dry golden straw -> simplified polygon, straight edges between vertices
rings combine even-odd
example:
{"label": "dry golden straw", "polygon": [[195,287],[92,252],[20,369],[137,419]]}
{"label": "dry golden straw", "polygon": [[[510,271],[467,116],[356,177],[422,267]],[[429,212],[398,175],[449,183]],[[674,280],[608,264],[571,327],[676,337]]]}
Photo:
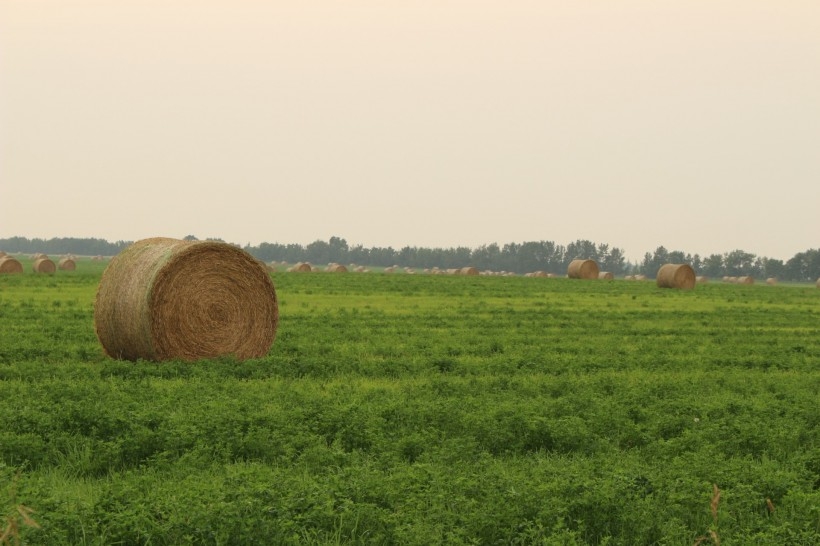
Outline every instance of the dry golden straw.
{"label": "dry golden straw", "polygon": [[577,259],[570,262],[567,273],[569,278],[580,279],[598,279],[599,271],[598,265],[594,260],[588,259]]}
{"label": "dry golden straw", "polygon": [[457,274],[464,275],[474,276],[479,275],[479,271],[476,267],[469,266],[461,268]]}
{"label": "dry golden straw", "polygon": [[601,280],[612,280],[614,279],[614,275],[610,272],[599,272],[598,278]]}
{"label": "dry golden straw", "polygon": [[120,359],[161,361],[170,359],[193,360],[230,355],[241,360],[265,356],[273,344],[278,324],[278,304],[273,282],[263,266],[248,253],[229,244],[212,241],[188,241],[166,238],[152,238],[135,242],[111,260],[103,274],[96,296],[94,317],[97,336],[109,356]]}
{"label": "dry golden straw", "polygon": [[46,257],[44,258],[41,257],[35,260],[32,265],[33,271],[37,273],[53,274],[56,270],[56,266],[53,261]]}
{"label": "dry golden straw", "polygon": [[750,285],[754,284],[754,278],[750,276],[740,276],[739,278],[738,276],[736,282],[739,284],[743,284]]}
{"label": "dry golden straw", "polygon": [[0,274],[19,274],[23,273],[23,267],[21,263],[16,259],[10,256],[5,256],[0,259]]}
{"label": "dry golden straw", "polygon": [[304,262],[299,262],[295,264],[295,265],[288,269],[288,271],[295,272],[311,272],[312,268],[311,264]]}
{"label": "dry golden straw", "polygon": [[656,279],[657,286],[663,288],[672,288],[689,290],[695,287],[696,278],[693,268],[687,264],[664,264],[659,270]]}
{"label": "dry golden straw", "polygon": [[332,265],[328,267],[327,271],[329,272],[333,272],[338,273],[348,272],[348,271],[347,267],[341,264],[332,264]]}
{"label": "dry golden straw", "polygon": [[58,261],[58,266],[59,270],[72,271],[76,270],[76,264],[74,260],[70,258],[63,258]]}

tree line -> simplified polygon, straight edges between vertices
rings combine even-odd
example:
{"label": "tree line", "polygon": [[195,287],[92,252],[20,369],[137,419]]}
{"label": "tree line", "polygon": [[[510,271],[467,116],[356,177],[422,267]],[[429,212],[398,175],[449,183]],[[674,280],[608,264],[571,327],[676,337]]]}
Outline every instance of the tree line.
{"label": "tree line", "polygon": [[[565,275],[570,261],[579,258],[596,260],[601,271],[609,271],[615,275],[640,274],[653,278],[664,263],[689,263],[698,274],[714,278],[747,275],[759,278],[774,277],[784,281],[811,282],[820,277],[820,249],[811,249],[798,253],[787,261],[764,257],[740,250],[706,256],[670,250],[660,246],[637,263],[627,262],[622,249],[586,240],[577,240],[566,245],[544,240],[503,244],[492,243],[473,248],[464,247],[434,248],[407,246],[401,248],[352,246],[343,238],[333,236],[327,241],[317,240],[307,245],[263,242],[257,246],[245,245],[244,250],[266,262],[309,262],[316,265],[335,263],[383,267],[397,265],[401,267],[446,269],[473,266],[482,270],[505,271],[521,274],[536,271]],[[95,238],[58,238],[46,239],[14,237],[0,240],[0,251],[29,253],[40,252],[55,256],[63,254],[114,256],[129,245],[130,241],[111,242]],[[196,236],[188,235],[184,239],[196,241]]]}

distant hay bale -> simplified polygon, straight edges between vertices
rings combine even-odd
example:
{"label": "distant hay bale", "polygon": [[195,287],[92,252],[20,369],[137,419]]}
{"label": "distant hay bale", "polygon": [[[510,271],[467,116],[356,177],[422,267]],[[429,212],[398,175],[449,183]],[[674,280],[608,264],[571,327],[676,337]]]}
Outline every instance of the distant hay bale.
{"label": "distant hay bale", "polygon": [[48,256],[46,254],[42,253],[35,253],[30,256],[30,259],[33,261],[44,258],[48,258]]}
{"label": "distant hay bale", "polygon": [[708,283],[708,277],[706,276],[697,276],[696,279],[696,283],[699,284],[703,284]]}
{"label": "distant hay bale", "polygon": [[614,279],[614,275],[610,272],[599,272],[598,276],[599,280],[612,280]]}
{"label": "distant hay bale", "polygon": [[570,262],[567,274],[569,278],[580,279],[598,279],[599,271],[598,265],[594,260],[588,259],[577,259]]}
{"label": "distant hay bale", "polygon": [[60,270],[69,271],[76,271],[76,262],[71,258],[65,257],[60,259],[57,265]]}
{"label": "distant hay bale", "polygon": [[32,265],[32,268],[35,273],[52,274],[56,272],[56,266],[53,261],[46,257],[47,258],[39,258],[34,261]]}
{"label": "distant hay bale", "polygon": [[777,280],[775,277],[770,277],[766,279],[766,284],[772,286],[776,285],[778,281]]}
{"label": "distant hay bale", "polygon": [[463,275],[475,276],[479,275],[479,271],[476,267],[469,266],[461,268],[458,274]]}
{"label": "distant hay bale", "polygon": [[0,274],[23,274],[23,267],[20,261],[10,256],[6,255],[6,256],[0,258]]}
{"label": "distant hay bale", "polygon": [[137,241],[122,251],[110,261],[103,274],[97,291],[94,309],[95,331],[106,353],[111,357],[135,361],[139,359],[158,361],[177,359],[189,361],[231,355],[239,360],[265,356],[274,340],[278,324],[278,306],[276,294],[271,278],[257,260],[246,252],[229,244],[215,241],[187,241],[160,237]]}
{"label": "distant hay bale", "polygon": [[384,268],[383,272],[389,274],[390,274],[394,273],[395,269],[395,268],[391,266],[389,267]]}
{"label": "distant hay bale", "polygon": [[750,285],[754,284],[754,278],[750,276],[739,276],[741,277],[737,277],[736,282],[739,284]]}
{"label": "distant hay bale", "polygon": [[659,270],[656,277],[656,283],[659,288],[670,288],[690,290],[695,287],[696,278],[693,268],[687,264],[664,264]]}
{"label": "distant hay bale", "polygon": [[305,262],[299,262],[295,264],[295,265],[288,269],[288,271],[297,272],[312,272],[312,267],[309,263]]}
{"label": "distant hay bale", "polygon": [[820,288],[820,278],[818,278],[816,282],[816,286],[819,290]]}
{"label": "distant hay bale", "polygon": [[347,267],[341,264],[332,264],[332,265],[328,267],[327,271],[329,272],[340,273],[348,272],[348,271]]}
{"label": "distant hay bale", "polygon": [[633,275],[625,275],[624,280],[635,280],[635,276]]}
{"label": "distant hay bale", "polygon": [[7,255],[7,253],[3,251],[0,251],[0,258],[6,257]]}

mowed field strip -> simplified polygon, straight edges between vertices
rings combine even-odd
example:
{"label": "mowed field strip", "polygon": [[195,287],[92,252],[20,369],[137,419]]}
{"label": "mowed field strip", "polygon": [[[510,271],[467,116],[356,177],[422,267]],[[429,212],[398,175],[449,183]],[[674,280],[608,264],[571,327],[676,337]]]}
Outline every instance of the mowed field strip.
{"label": "mowed field strip", "polygon": [[4,530],[13,520],[22,539],[31,544],[716,544],[813,544],[820,541],[820,290],[812,286],[706,283],[687,291],[658,288],[653,281],[352,273],[271,273],[279,301],[279,328],[269,355],[244,361],[222,358],[188,362],[124,362],[107,358],[94,332],[94,300],[105,263],[79,258],[75,270],[36,275],[24,259],[24,275],[0,276],[0,493]]}

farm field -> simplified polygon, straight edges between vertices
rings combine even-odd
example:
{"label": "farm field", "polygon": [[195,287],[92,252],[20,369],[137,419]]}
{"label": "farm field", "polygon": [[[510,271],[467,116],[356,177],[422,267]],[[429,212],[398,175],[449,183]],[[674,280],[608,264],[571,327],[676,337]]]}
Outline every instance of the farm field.
{"label": "farm field", "polygon": [[240,363],[228,358],[189,363],[120,362],[105,357],[93,329],[93,301],[105,263],[79,260],[77,271],[35,276],[26,262],[25,274],[0,277],[0,535],[13,523],[24,544],[72,545],[285,544],[542,544],[673,545],[820,544],[820,291],[815,287],[705,284],[692,291],[662,290],[652,282],[531,278],[274,272],[281,322],[269,356]]}

